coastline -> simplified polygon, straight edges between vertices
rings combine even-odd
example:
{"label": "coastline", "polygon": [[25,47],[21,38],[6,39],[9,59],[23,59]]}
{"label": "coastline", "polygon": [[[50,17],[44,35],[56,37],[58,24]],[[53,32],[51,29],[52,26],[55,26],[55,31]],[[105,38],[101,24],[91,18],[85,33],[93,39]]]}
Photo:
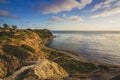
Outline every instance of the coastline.
{"label": "coastline", "polygon": [[97,65],[101,65],[102,64],[112,66],[116,66],[120,67],[120,65],[115,64],[117,65],[113,64],[107,63],[99,61],[96,61],[89,59],[86,58],[81,56],[77,53],[70,51],[57,49],[55,48],[49,47],[49,45],[54,38],[56,38],[56,36],[54,36],[50,38],[45,42],[44,46],[49,49],[52,50],[54,50],[60,52],[73,58],[76,60],[80,61],[85,62],[93,63]]}
{"label": "coastline", "polygon": [[76,53],[71,51],[61,50],[54,48],[53,48],[46,46],[47,47],[50,49],[58,51],[67,55],[79,61],[86,62],[88,62],[93,63],[98,65],[101,64],[105,64],[105,63],[91,60],[81,56],[80,55]]}
{"label": "coastline", "polygon": [[60,50],[53,48],[52,48],[48,46],[53,39],[57,37],[56,36],[51,38],[47,40],[46,41],[44,45],[43,44],[44,47],[49,49],[52,50],[60,52],[65,54],[66,55],[67,55],[79,61],[87,62],[89,61],[85,58],[81,57],[76,53],[70,52],[64,50]]}
{"label": "coastline", "polygon": [[[107,64],[108,63],[98,62],[98,61],[89,60],[89,59],[82,57],[76,53],[73,52],[70,52],[70,51],[65,51],[65,50],[58,50],[58,49],[52,48],[48,46],[50,42],[51,42],[54,38],[48,39],[45,42],[43,45],[44,48],[49,49],[50,51],[55,51],[55,52],[58,52],[58,54],[63,53],[64,55],[70,56],[73,59],[75,60],[75,62],[77,61],[81,63],[85,63],[85,65],[87,64],[92,64],[97,66],[98,68],[90,72],[88,72],[86,73],[86,72],[81,73],[83,72],[77,73],[77,71],[72,73],[72,74],[71,71],[75,70],[73,68],[75,67],[76,70],[76,67],[79,67],[79,65],[82,65],[82,64],[75,63],[76,65],[73,66],[73,68],[70,69],[66,69],[69,68],[69,66],[72,66],[69,64],[74,63],[74,61],[69,63],[65,63],[66,65],[63,65],[63,66],[61,65],[61,62],[64,60],[64,56],[61,59],[58,58],[58,61],[60,61],[60,63],[59,62],[56,63],[62,66],[68,73],[69,74],[69,77],[68,78],[66,78],[66,80],[71,80],[72,78],[73,80],[79,80],[80,79],[88,80],[89,78],[90,80],[93,79],[93,80],[103,80],[104,79],[104,80],[112,80],[112,78],[116,78],[118,76],[119,77],[120,74],[119,71],[120,72],[120,65],[114,65],[114,64]],[[91,65],[87,65],[87,67],[83,69],[85,69]],[[56,60],[52,60],[53,62],[56,62]],[[66,65],[68,65],[68,67],[66,68]],[[81,71],[78,69],[78,72]],[[52,54],[55,55],[55,54]],[[69,61],[69,60],[68,60]],[[85,66],[84,66],[85,67]],[[100,67],[101,66],[101,67]],[[72,70],[73,69],[73,70]]]}

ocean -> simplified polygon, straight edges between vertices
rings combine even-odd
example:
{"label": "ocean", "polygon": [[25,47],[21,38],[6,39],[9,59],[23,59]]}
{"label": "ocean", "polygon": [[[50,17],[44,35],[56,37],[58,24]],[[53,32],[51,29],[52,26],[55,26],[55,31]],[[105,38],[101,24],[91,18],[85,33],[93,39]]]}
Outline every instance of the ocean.
{"label": "ocean", "polygon": [[52,31],[53,34],[56,35],[56,39],[55,37],[48,46],[49,47],[57,49],[62,50],[73,52],[79,54],[81,56],[86,58],[90,60],[97,61],[110,64],[120,65],[120,32],[118,31]]}

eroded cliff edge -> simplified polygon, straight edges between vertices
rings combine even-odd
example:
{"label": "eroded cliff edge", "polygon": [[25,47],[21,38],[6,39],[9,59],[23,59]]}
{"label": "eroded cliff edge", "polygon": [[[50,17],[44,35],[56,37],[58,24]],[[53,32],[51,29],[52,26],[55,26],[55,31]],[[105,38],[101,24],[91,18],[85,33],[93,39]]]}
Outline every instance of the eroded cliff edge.
{"label": "eroded cliff edge", "polygon": [[[35,73],[31,75],[34,75],[38,77],[38,79],[42,79],[59,78],[63,78],[68,76],[68,74],[61,66],[54,62],[47,60],[48,54],[40,50],[41,44],[45,42],[44,41],[53,37],[53,36],[50,31],[45,29],[46,30],[19,30],[15,32],[10,31],[6,31],[0,32],[0,66],[0,77],[4,80],[14,80],[18,79],[25,78],[25,79],[31,77],[30,75],[26,76],[18,77],[20,76],[27,71],[30,71],[24,75],[26,75],[31,73]],[[33,77],[34,79],[34,76]]]}

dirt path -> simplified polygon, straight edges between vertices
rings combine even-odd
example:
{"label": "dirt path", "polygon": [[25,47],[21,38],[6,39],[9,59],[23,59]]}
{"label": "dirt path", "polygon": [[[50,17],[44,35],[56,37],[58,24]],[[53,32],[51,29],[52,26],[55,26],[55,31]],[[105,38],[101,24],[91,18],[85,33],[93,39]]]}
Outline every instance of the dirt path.
{"label": "dirt path", "polygon": [[[25,66],[20,69],[16,71],[11,75],[3,79],[0,80],[15,80],[15,79],[17,76],[18,75],[25,71],[25,70],[29,70],[27,69],[32,68],[37,65],[42,61],[40,60],[36,61],[32,61],[32,64],[27,66]],[[31,63],[31,62],[30,61],[30,63]]]}

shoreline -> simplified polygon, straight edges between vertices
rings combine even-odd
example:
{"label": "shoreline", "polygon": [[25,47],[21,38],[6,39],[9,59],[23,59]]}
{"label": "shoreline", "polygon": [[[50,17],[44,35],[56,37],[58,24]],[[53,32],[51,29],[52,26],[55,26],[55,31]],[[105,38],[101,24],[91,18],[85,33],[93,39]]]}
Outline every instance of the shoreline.
{"label": "shoreline", "polygon": [[116,66],[120,67],[119,63],[118,65],[116,64],[105,63],[105,62],[96,61],[89,59],[86,58],[81,56],[77,53],[71,51],[63,50],[58,49],[54,48],[48,46],[55,37],[56,39],[56,36],[53,36],[53,37],[47,40],[46,41],[44,45],[44,47],[48,48],[48,49],[57,51],[69,56],[79,61],[86,62],[95,63],[93,64],[100,65],[102,64],[112,66]]}
{"label": "shoreline", "polygon": [[[80,55],[74,52],[71,51],[61,50],[55,48],[51,48],[51,47],[46,46],[48,48],[52,50],[55,50],[65,54],[79,61],[82,61],[82,62],[90,62],[90,63],[93,63],[98,65],[100,65],[100,64],[106,64],[107,63],[99,62],[99,61],[94,61],[81,56]],[[107,64],[108,65],[108,64]],[[109,65],[110,65],[110,64]]]}

